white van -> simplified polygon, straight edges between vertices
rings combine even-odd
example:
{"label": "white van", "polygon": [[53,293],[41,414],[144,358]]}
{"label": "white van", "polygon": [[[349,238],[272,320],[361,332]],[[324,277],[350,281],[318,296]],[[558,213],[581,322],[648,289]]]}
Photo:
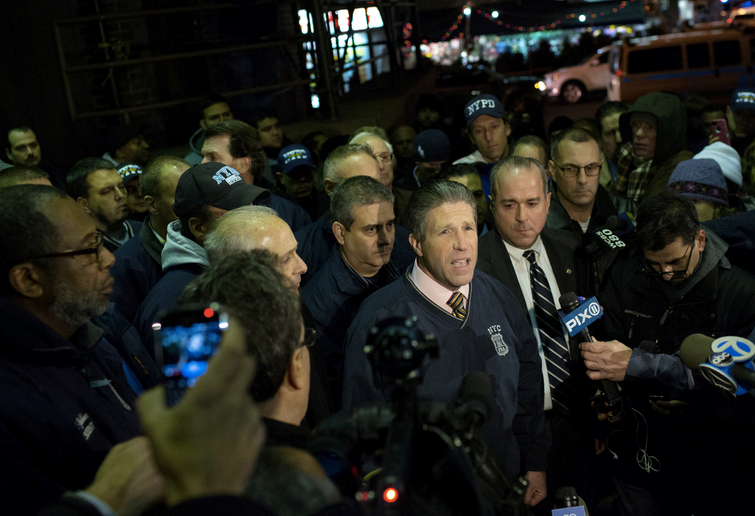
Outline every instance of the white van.
{"label": "white van", "polygon": [[586,92],[606,89],[610,80],[609,66],[608,62],[609,56],[615,46],[611,45],[602,48],[595,54],[589,57],[576,66],[566,67],[544,75],[545,81],[545,90],[550,97],[560,97],[568,102],[578,102]]}
{"label": "white van", "polygon": [[612,51],[609,57],[609,71],[611,78],[608,87],[608,98],[613,101],[618,100],[631,102],[650,92],[664,92],[689,95],[714,95],[729,94],[738,86],[741,75],[753,75],[753,53],[755,49],[755,36],[735,29],[716,30],[681,33],[625,40]]}

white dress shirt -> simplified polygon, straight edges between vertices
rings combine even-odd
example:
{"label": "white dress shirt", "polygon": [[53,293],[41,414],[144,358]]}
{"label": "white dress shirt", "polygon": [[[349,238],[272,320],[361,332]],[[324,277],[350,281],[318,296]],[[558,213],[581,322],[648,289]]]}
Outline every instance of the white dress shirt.
{"label": "white dress shirt", "polygon": [[[549,410],[553,408],[550,385],[546,363],[537,325],[532,292],[530,270],[530,262],[524,257],[524,253],[528,249],[520,249],[508,244],[504,239],[504,244],[509,254],[524,299],[531,324],[537,341],[538,349],[542,364],[542,372],[544,380],[544,410]],[[536,260],[546,276],[554,301],[555,306],[560,309],[559,299],[561,294],[549,258],[539,235],[536,240],[530,248],[535,251]],[[570,342],[568,334],[564,333],[566,342]]]}

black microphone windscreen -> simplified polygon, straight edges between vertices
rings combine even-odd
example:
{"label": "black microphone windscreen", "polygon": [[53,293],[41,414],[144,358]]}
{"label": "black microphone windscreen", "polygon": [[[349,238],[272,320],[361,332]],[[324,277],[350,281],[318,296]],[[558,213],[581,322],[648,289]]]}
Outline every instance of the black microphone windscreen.
{"label": "black microphone windscreen", "polygon": [[468,402],[475,403],[482,410],[484,410],[483,416],[486,422],[492,413],[492,389],[489,377],[481,371],[473,371],[464,376],[458,392],[458,402],[461,404]]}
{"label": "black microphone windscreen", "polygon": [[605,223],[604,228],[613,231],[626,229],[626,225],[627,225],[626,221],[616,215],[612,215],[607,218]]}
{"label": "black microphone windscreen", "polygon": [[685,366],[695,371],[700,364],[707,362],[711,353],[711,344],[716,339],[700,334],[692,334],[684,339],[680,348],[680,357]]}
{"label": "black microphone windscreen", "polygon": [[566,313],[571,312],[575,310],[579,307],[579,300],[577,295],[573,292],[566,292],[559,297],[559,302],[561,307]]}

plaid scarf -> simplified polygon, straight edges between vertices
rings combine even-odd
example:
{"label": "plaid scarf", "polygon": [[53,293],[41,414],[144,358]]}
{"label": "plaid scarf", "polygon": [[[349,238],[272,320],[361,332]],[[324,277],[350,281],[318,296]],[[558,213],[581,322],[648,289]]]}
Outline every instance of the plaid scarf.
{"label": "plaid scarf", "polygon": [[618,174],[617,172],[616,192],[618,195],[626,197],[637,202],[643,197],[652,178],[651,170],[652,162],[652,158],[646,158],[640,157],[635,154],[633,146],[630,142],[620,148],[617,162]]}

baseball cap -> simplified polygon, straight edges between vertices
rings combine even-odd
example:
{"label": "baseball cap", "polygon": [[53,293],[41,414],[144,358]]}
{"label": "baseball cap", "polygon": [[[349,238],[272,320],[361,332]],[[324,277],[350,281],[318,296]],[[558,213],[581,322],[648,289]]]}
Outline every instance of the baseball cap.
{"label": "baseball cap", "polygon": [[129,124],[124,124],[110,128],[105,139],[107,153],[114,157],[117,151],[131,140],[144,133],[144,129],[142,125],[133,123]]}
{"label": "baseball cap", "polygon": [[494,118],[502,119],[504,115],[503,107],[499,99],[490,94],[481,94],[472,98],[466,105],[464,110],[467,126],[470,126],[479,116],[488,115]]}
{"label": "baseball cap", "polygon": [[144,172],[140,166],[133,163],[126,163],[118,165],[116,169],[122,179],[124,184],[138,177]]}
{"label": "baseball cap", "polygon": [[302,145],[296,144],[292,144],[281,149],[278,155],[278,164],[283,174],[288,175],[295,167],[304,166],[314,167],[309,150]]}
{"label": "baseball cap", "polygon": [[234,169],[221,163],[210,162],[193,166],[181,175],[177,185],[173,210],[178,217],[184,217],[195,213],[202,207],[206,205],[225,210],[230,210],[243,206],[254,204],[260,204],[267,205],[271,196],[270,191],[245,183],[241,175]]}
{"label": "baseball cap", "polygon": [[450,142],[447,136],[443,131],[436,129],[431,129],[420,132],[416,135],[414,143],[414,161],[422,163],[428,163],[448,160],[450,153]]}
{"label": "baseball cap", "polygon": [[731,96],[730,105],[731,110],[735,112],[747,109],[750,110],[755,110],[755,88],[751,87],[742,87],[736,89]]}

